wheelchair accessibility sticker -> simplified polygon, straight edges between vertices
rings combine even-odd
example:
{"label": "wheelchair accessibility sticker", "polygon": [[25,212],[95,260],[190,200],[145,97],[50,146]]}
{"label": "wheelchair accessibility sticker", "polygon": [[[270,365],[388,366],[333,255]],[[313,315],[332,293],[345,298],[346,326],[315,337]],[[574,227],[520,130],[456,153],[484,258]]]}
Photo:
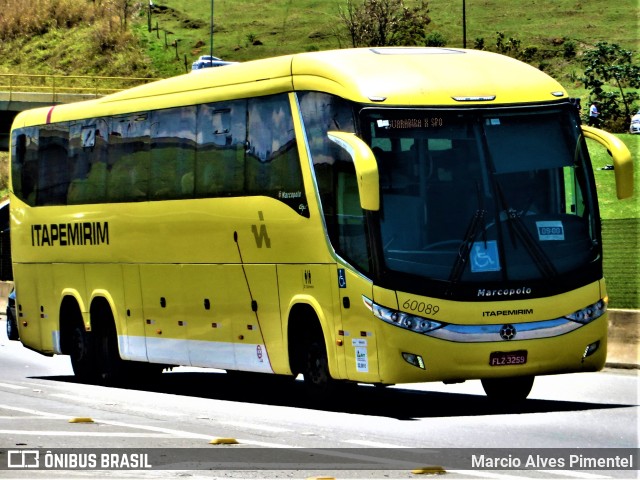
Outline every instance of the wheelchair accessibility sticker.
{"label": "wheelchair accessibility sticker", "polygon": [[494,241],[480,242],[474,242],[472,248],[471,255],[471,271],[475,273],[501,271],[497,243],[498,242]]}

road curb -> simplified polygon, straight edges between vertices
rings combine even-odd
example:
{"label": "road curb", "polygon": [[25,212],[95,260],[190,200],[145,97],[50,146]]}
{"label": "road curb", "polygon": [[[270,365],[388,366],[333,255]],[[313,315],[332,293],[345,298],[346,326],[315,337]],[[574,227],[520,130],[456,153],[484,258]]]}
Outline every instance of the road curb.
{"label": "road curb", "polygon": [[[628,309],[608,309],[609,328],[608,349],[606,366],[610,368],[617,368],[636,369],[640,368],[640,310]],[[0,282],[0,314],[4,314],[6,309],[7,297],[11,291],[12,286],[12,282]]]}

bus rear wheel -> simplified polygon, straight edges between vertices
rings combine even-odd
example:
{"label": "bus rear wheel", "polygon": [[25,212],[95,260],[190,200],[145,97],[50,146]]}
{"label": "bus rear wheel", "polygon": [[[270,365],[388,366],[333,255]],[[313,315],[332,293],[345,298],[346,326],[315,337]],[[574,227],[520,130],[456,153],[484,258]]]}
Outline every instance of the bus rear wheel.
{"label": "bus rear wheel", "polygon": [[534,382],[535,376],[520,376],[522,377],[499,378],[490,378],[481,380],[483,388],[488,398],[503,403],[514,403],[524,401],[530,393]]}
{"label": "bus rear wheel", "polygon": [[86,331],[82,325],[75,325],[71,331],[69,348],[69,352],[72,368],[76,377],[81,380],[86,381],[92,381],[96,379],[95,362],[95,351],[93,345],[91,333]]}

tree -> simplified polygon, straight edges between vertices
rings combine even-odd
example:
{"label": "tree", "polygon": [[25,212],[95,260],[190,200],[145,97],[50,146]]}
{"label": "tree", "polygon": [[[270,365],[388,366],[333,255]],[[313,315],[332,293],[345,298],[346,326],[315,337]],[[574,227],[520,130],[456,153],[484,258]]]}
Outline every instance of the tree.
{"label": "tree", "polygon": [[640,88],[640,66],[633,64],[633,52],[624,49],[617,45],[606,42],[598,42],[594,49],[588,50],[582,55],[581,61],[585,68],[583,80],[586,88],[590,90],[590,102],[597,102],[599,106],[600,116],[603,126],[612,131],[625,131],[633,111],[634,104],[639,98],[638,92],[631,90]]}
{"label": "tree", "polygon": [[430,22],[428,4],[423,1],[411,8],[406,7],[403,0],[362,0],[362,5],[356,6],[353,0],[347,0],[346,8],[339,8],[340,16],[347,29],[353,47],[401,46],[424,45],[427,31],[427,26]]}

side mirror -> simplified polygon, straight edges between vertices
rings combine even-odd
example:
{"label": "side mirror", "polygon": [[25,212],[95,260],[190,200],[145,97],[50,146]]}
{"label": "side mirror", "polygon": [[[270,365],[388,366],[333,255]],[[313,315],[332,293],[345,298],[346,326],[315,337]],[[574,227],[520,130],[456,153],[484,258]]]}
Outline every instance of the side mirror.
{"label": "side mirror", "polygon": [[624,143],[615,136],[603,130],[588,126],[582,124],[581,128],[585,137],[594,140],[604,146],[612,157],[616,184],[617,199],[623,199],[633,197],[633,163],[630,152]]}
{"label": "side mirror", "polygon": [[328,138],[346,151],[352,159],[355,167],[361,208],[365,210],[376,211],[380,210],[380,197],[379,174],[375,157],[373,153],[367,144],[354,134],[334,131],[328,131]]}

